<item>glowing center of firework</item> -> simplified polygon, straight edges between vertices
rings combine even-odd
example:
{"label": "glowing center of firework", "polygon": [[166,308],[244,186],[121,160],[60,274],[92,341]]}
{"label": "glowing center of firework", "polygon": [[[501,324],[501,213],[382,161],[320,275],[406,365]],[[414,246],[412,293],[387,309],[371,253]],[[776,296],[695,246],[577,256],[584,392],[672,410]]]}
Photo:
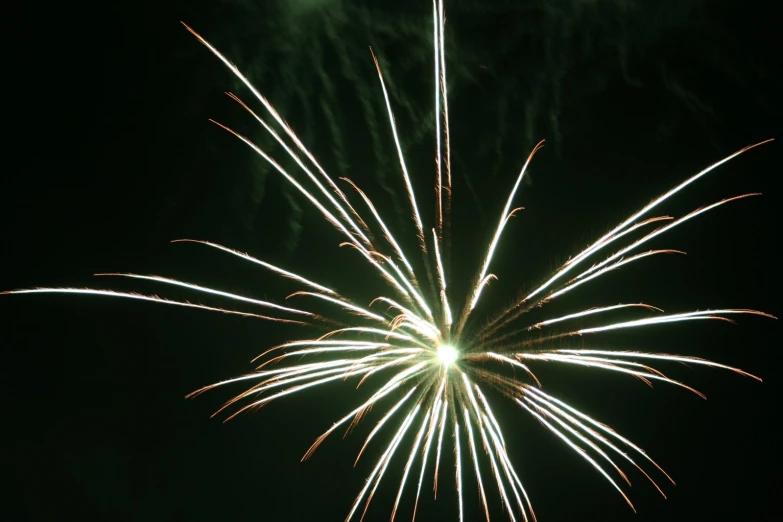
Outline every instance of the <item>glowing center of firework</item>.
{"label": "glowing center of firework", "polygon": [[448,366],[455,362],[458,356],[458,352],[454,347],[447,345],[439,345],[437,349],[437,355],[440,362],[443,366]]}

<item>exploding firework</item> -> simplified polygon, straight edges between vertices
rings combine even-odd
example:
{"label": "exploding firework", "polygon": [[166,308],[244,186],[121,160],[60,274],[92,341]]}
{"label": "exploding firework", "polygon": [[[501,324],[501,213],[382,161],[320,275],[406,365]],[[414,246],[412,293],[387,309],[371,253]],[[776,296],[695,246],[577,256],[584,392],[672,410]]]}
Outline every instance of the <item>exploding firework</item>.
{"label": "exploding firework", "polygon": [[[380,279],[373,290],[382,294],[367,305],[291,271],[212,242],[188,240],[236,256],[296,282],[302,289],[288,296],[315,306],[287,306],[155,275],[102,274],[147,280],[246,303],[266,311],[255,313],[166,299],[151,295],[81,288],[37,288],[7,293],[64,293],[115,296],[240,315],[309,327],[318,334],[277,345],[258,356],[254,372],[196,390],[190,396],[230,383],[251,382],[252,387],[227,402],[217,413],[227,411],[229,419],[285,396],[352,377],[361,384],[380,381],[369,396],[318,437],[303,457],[308,458],[328,436],[341,428],[350,430],[375,407],[388,407],[365,440],[356,461],[382,429],[392,434],[345,519],[363,517],[397,453],[407,451],[392,511],[393,520],[408,482],[415,483],[413,517],[429,469],[437,492],[442,456],[451,435],[456,459],[455,478],[460,520],[463,516],[463,484],[466,472],[474,475],[485,516],[489,521],[488,485],[493,482],[510,520],[536,520],[530,499],[509,456],[503,432],[486,393],[490,389],[519,406],[579,454],[604,477],[633,509],[622,484],[631,484],[619,464],[636,467],[663,496],[662,481],[672,479],[641,448],[603,424],[547,393],[534,372],[536,363],[549,362],[628,374],[648,384],[659,380],[701,395],[699,391],[653,367],[654,363],[682,362],[725,369],[760,380],[746,371],[694,357],[644,352],[562,347],[562,339],[616,330],[707,319],[730,321],[737,314],[772,316],[750,309],[716,309],[668,314],[650,304],[634,303],[595,307],[535,322],[523,323],[524,314],[626,265],[660,254],[679,252],[668,249],[647,250],[646,245],[660,235],[718,206],[756,194],[746,194],[712,203],[677,218],[654,214],[654,210],[691,184],[734,157],[765,142],[747,147],[702,170],[647,204],[569,260],[544,281],[486,320],[473,313],[493,276],[489,270],[506,225],[515,212],[513,201],[539,145],[529,154],[509,194],[483,261],[465,299],[456,301],[450,283],[450,224],[452,189],[444,34],[445,20],[442,0],[433,3],[436,152],[435,221],[425,228],[403,154],[381,68],[375,61],[409,204],[418,248],[415,257],[408,257],[369,198],[357,185],[345,179],[353,197],[349,198],[266,99],[231,62],[192,29],[185,26],[247,86],[274,123],[269,123],[235,96],[231,95],[268,133],[300,168],[299,176],[292,174],[251,140],[218,123],[249,146],[301,193]],[[567,328],[582,318],[599,319],[623,310],[647,314],[633,320],[602,321],[591,327]],[[329,312],[314,312],[316,302]]]}

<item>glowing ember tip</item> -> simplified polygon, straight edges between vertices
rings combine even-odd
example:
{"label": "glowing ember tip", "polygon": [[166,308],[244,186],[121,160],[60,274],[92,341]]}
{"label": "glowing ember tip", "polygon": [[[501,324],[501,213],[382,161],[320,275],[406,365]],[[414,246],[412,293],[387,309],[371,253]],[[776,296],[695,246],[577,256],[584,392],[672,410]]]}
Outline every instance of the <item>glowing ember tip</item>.
{"label": "glowing ember tip", "polygon": [[437,349],[437,355],[440,362],[443,366],[448,366],[455,362],[458,356],[458,352],[454,347],[447,345],[439,345]]}

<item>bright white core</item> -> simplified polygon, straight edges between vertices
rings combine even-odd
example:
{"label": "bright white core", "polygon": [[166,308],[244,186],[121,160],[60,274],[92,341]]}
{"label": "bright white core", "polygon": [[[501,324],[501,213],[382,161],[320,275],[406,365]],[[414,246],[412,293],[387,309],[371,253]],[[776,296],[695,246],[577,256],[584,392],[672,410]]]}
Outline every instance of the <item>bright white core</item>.
{"label": "bright white core", "polygon": [[448,366],[456,361],[458,354],[457,350],[453,347],[448,345],[439,345],[437,349],[437,355],[439,360],[444,366]]}

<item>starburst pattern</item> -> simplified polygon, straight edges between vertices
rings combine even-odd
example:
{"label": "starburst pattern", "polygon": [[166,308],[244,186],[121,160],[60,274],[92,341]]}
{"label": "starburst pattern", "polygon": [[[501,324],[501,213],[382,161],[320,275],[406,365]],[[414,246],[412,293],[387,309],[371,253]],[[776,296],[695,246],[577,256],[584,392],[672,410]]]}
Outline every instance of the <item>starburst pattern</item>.
{"label": "starburst pattern", "polygon": [[[299,176],[290,172],[248,138],[218,123],[248,145],[311,203],[380,278],[374,290],[382,294],[367,305],[302,276],[212,242],[186,240],[223,251],[294,281],[303,288],[288,296],[302,302],[321,303],[330,313],[316,313],[304,305],[288,306],[163,277],[128,273],[95,275],[136,278],[216,296],[264,309],[265,313],[253,313],[133,293],[77,288],[36,288],[6,293],[60,293],[117,296],[308,326],[320,334],[274,346],[258,356],[256,371],[202,388],[189,396],[231,383],[250,381],[253,385],[220,408],[229,419],[288,395],[350,378],[362,383],[381,380],[371,395],[315,440],[302,459],[308,458],[326,438],[340,428],[350,430],[377,405],[389,406],[366,438],[356,461],[382,429],[393,433],[345,519],[363,518],[396,453],[408,451],[391,514],[393,520],[409,481],[415,482],[414,519],[428,469],[437,495],[446,434],[453,435],[460,520],[463,520],[463,485],[466,469],[474,475],[486,520],[490,519],[488,483],[493,482],[510,520],[536,520],[530,499],[508,454],[503,432],[485,391],[491,389],[519,406],[591,464],[633,508],[623,486],[631,484],[620,463],[637,468],[662,495],[661,478],[674,482],[641,448],[600,422],[547,393],[533,371],[539,362],[558,363],[627,374],[649,384],[658,380],[704,396],[687,384],[668,377],[652,364],[668,362],[688,363],[724,369],[761,380],[739,369],[695,357],[634,351],[552,348],[554,340],[615,330],[710,319],[729,321],[737,313],[773,317],[751,309],[715,309],[671,314],[649,304],[635,303],[596,307],[524,325],[523,314],[624,266],[655,255],[681,252],[669,249],[646,250],[647,242],[716,207],[757,194],[746,194],[712,203],[677,218],[652,213],[673,196],[726,162],[761,143],[744,148],[697,173],[643,207],[564,264],[547,280],[486,321],[473,314],[493,276],[489,271],[508,220],[514,215],[513,201],[540,142],[529,155],[513,185],[469,295],[458,309],[449,285],[450,224],[452,185],[444,34],[445,20],[442,0],[433,3],[436,139],[435,226],[425,227],[403,153],[380,65],[373,55],[401,169],[418,246],[417,260],[408,258],[370,199],[352,182],[344,179],[364,206],[358,209],[271,105],[227,58],[189,27],[185,26],[247,86],[274,123],[270,124],[236,96],[230,95],[260,124],[300,168]],[[603,321],[592,327],[567,328],[577,320],[610,317],[617,312],[634,310],[646,314],[639,319]]]}

